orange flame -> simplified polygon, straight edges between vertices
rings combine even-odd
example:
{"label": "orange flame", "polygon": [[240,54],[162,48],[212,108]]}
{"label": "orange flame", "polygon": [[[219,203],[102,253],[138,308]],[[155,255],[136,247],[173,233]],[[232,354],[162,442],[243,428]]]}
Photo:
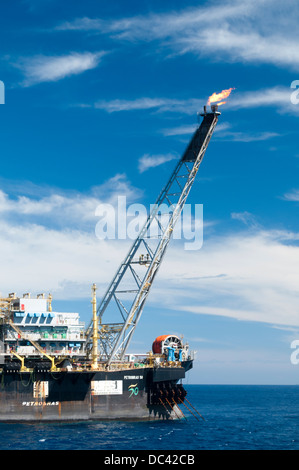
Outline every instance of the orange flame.
{"label": "orange flame", "polygon": [[[209,105],[212,103],[216,103],[219,105],[225,104],[226,102],[227,101],[220,101],[222,100],[226,98],[230,95],[231,91],[235,89],[236,88],[231,88],[223,90],[219,93],[218,94],[214,92],[209,98],[207,104]],[[219,101],[221,102],[217,103]]]}

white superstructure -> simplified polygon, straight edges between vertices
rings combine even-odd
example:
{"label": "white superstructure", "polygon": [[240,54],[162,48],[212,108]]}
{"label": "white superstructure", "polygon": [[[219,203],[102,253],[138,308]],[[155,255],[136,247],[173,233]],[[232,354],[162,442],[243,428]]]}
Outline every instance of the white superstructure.
{"label": "white superstructure", "polygon": [[84,323],[80,322],[79,314],[72,312],[60,312],[52,311],[51,298],[46,299],[42,294],[36,298],[31,298],[30,294],[24,294],[22,298],[14,297],[10,303],[9,308],[9,314],[11,322],[3,325],[1,341],[4,354],[8,354],[11,350],[21,355],[29,356],[41,353],[34,346],[35,342],[46,353],[52,356],[58,356],[65,355],[72,356],[81,355],[84,351],[85,337],[84,333],[85,327]]}

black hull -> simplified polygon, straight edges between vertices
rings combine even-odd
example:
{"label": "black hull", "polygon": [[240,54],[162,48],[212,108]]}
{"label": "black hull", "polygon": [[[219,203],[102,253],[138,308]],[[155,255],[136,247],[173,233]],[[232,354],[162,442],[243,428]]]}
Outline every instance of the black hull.
{"label": "black hull", "polygon": [[177,405],[183,401],[186,393],[182,386],[178,382],[185,377],[185,372],[192,367],[192,361],[186,361],[181,367],[139,368],[115,371],[64,371],[56,372],[44,371],[22,372],[14,370],[3,370],[0,376],[0,422],[43,421],[75,421],[98,420],[150,420],[175,418],[179,416],[179,410]]}

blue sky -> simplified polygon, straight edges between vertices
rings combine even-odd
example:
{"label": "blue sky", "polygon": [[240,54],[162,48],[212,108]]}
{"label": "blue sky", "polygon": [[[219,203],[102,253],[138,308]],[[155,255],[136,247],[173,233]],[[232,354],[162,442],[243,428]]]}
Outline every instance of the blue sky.
{"label": "blue sky", "polygon": [[90,286],[95,281],[101,297],[130,245],[130,240],[99,240],[94,233],[97,222],[95,211],[100,203],[116,204],[118,195],[126,195],[128,203],[152,204],[170,175],[176,160],[183,152],[197,123],[197,114],[212,93],[231,87],[235,89],[223,107],[219,122],[188,200],[190,204],[204,204],[204,242],[201,250],[187,252],[180,240],[171,243],[131,345],[131,352],[147,352],[156,336],[166,333],[183,334],[191,348],[198,351],[196,364],[188,380],[194,383],[299,383],[299,367],[290,363],[291,342],[299,337],[299,297],[298,150],[299,94],[291,85],[299,76],[298,18],[299,8],[294,1],[261,0],[257,2],[231,0],[221,1],[99,1],[17,0],[2,2],[0,20],[1,50],[1,79],[5,85],[5,104],[1,105],[0,250],[2,265],[1,293],[52,292],[56,309],[77,310],[87,323],[91,315]]}

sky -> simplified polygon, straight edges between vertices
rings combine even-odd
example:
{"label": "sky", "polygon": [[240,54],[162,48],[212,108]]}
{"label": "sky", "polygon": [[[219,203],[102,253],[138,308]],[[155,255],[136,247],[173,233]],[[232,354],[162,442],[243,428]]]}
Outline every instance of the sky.
{"label": "sky", "polygon": [[203,204],[203,244],[199,250],[185,250],[184,240],[172,240],[155,281],[130,347],[130,352],[148,352],[157,335],[180,334],[196,354],[195,368],[188,374],[187,383],[229,384],[299,384],[299,364],[294,361],[299,335],[299,226],[298,135],[299,113],[299,6],[295,1],[261,0],[187,1],[167,0],[122,1],[90,0],[2,0],[0,13],[1,75],[6,94],[0,102],[1,139],[0,220],[1,294],[52,292],[54,310],[78,311],[87,324],[91,317],[91,285],[96,282],[99,301],[133,241],[129,238],[99,239],[96,230],[101,204],[108,204],[117,211],[119,197],[126,197],[127,206],[137,203],[149,208],[167,181],[200,120],[198,115],[212,93],[235,88],[221,109],[219,121],[187,201],[191,208]]}

